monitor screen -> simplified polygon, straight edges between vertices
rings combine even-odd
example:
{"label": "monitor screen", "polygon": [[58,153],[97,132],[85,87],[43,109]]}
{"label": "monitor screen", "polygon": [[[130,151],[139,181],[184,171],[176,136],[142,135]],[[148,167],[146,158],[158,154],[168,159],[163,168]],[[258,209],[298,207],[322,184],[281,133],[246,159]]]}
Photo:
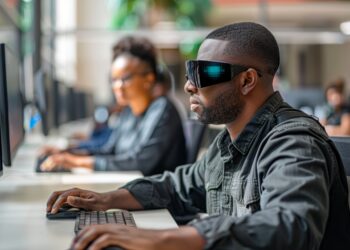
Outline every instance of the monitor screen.
{"label": "monitor screen", "polygon": [[34,89],[35,104],[41,116],[41,123],[42,131],[44,135],[48,135],[50,130],[54,125],[54,116],[55,112],[54,105],[53,90],[54,92],[53,85],[51,83],[49,75],[45,71],[40,70],[35,74]]}
{"label": "monitor screen", "polygon": [[56,80],[54,82],[56,90],[57,90],[55,99],[55,103],[56,111],[55,109],[56,122],[56,126],[58,127],[63,124],[73,120],[75,108],[74,107],[74,88],[70,87],[63,83]]}
{"label": "monitor screen", "polygon": [[66,85],[64,83],[60,82],[59,85],[59,99],[60,103],[59,118],[59,125],[61,125],[69,121],[70,119],[70,113],[74,111],[74,107],[72,104],[72,102],[70,96],[70,92],[71,88],[70,88]]}
{"label": "monitor screen", "polygon": [[309,114],[314,115],[315,113],[315,109],[316,107],[324,104],[325,103],[325,99],[324,92],[321,88],[300,88],[298,89],[290,89],[286,91],[280,91],[283,98],[287,103],[293,107],[298,109],[302,109],[303,111],[310,110]]}
{"label": "monitor screen", "polygon": [[[0,176],[2,176],[3,172],[3,166],[2,157],[1,146],[1,142],[0,144]],[[0,142],[1,140],[1,133],[0,135]]]}
{"label": "monitor screen", "polygon": [[4,44],[0,44],[0,118],[1,136],[2,156],[4,165],[11,166],[11,161],[14,157],[16,152],[24,137],[23,114],[23,103],[20,88],[20,65],[19,61],[13,53]]}

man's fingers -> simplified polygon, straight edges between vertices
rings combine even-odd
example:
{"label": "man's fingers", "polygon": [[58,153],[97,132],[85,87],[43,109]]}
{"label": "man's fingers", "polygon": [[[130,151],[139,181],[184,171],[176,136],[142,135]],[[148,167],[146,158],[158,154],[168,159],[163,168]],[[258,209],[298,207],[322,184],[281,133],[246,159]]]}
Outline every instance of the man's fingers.
{"label": "man's fingers", "polygon": [[95,225],[89,226],[80,231],[72,243],[72,249],[85,249],[85,247],[89,245],[89,249],[102,249],[108,246],[117,246],[126,247],[130,241],[130,236],[135,229],[124,225],[107,224],[103,225]]}
{"label": "man's fingers", "polygon": [[74,240],[72,244],[72,248],[76,250],[82,250],[86,248],[89,244],[91,242],[97,238],[101,233],[101,232],[98,225],[95,225],[86,227],[81,231],[80,231]]}
{"label": "man's fingers", "polygon": [[44,171],[49,171],[53,169],[56,166],[55,159],[51,156],[49,157],[40,165],[40,169]]}
{"label": "man's fingers", "polygon": [[60,207],[62,207],[63,204],[66,203],[66,196],[59,196],[57,200],[55,202],[52,207],[51,213],[57,213]]}
{"label": "man's fingers", "polygon": [[[69,196],[78,196],[81,190],[77,189],[70,189],[72,190],[63,191],[56,199],[52,205],[51,212],[52,213],[57,213],[58,209],[65,203],[67,203],[67,198]],[[70,206],[71,204],[68,203]]]}
{"label": "man's fingers", "polygon": [[54,192],[50,195],[48,200],[47,203],[47,212],[50,212],[52,208],[52,207],[59,195],[60,195],[65,191],[58,191]]}
{"label": "man's fingers", "polygon": [[75,196],[68,196],[66,202],[70,205],[75,207],[82,208],[88,210],[93,210],[92,207],[91,200]]}
{"label": "man's fingers", "polygon": [[109,233],[105,233],[96,238],[91,245],[90,244],[89,250],[99,250],[109,246],[117,246],[118,244],[118,237],[114,235]]}

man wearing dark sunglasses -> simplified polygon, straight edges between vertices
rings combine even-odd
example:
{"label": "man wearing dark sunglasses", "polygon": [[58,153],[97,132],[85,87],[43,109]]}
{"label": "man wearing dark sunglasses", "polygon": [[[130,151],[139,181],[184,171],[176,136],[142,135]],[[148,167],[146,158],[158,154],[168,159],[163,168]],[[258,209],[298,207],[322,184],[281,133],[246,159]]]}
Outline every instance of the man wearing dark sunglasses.
{"label": "man wearing dark sunglasses", "polygon": [[136,180],[113,192],[99,193],[78,189],[56,192],[49,198],[47,209],[54,213],[64,203],[87,209],[102,210],[113,208],[136,209],[168,208],[176,218],[202,212],[209,213],[208,217],[192,221],[188,225],[172,230],[145,230],[112,225],[92,226],[79,233],[73,243],[73,248],[82,249],[89,244],[92,249],[99,249],[108,245],[118,245],[126,249],[271,249],[350,249],[350,215],[347,198],[348,192],[343,168],[336,151],[318,122],[284,103],[279,93],[272,90],[272,79],[279,65],[278,46],[272,34],[263,26],[253,23],[237,23],[216,29],[206,37],[198,52],[198,60],[187,61],[185,91],[190,94],[191,110],[197,114],[199,120],[205,123],[225,124],[226,129],[219,134],[201,159],[194,164],[181,166],[174,172]]}

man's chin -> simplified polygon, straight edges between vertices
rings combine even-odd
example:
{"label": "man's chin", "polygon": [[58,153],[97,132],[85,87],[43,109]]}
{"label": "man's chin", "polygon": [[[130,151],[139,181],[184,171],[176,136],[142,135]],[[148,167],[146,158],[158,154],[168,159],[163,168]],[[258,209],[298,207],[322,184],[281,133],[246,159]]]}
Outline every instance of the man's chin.
{"label": "man's chin", "polygon": [[206,119],[204,118],[206,117],[201,116],[196,113],[195,112],[196,116],[196,120],[197,120],[202,123],[205,124],[210,125],[208,124],[213,124],[213,123]]}

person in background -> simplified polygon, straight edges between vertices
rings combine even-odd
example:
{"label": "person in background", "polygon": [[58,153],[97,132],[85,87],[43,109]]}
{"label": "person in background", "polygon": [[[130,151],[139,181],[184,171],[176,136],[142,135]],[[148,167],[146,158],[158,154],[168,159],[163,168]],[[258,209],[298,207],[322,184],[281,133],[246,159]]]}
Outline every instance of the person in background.
{"label": "person in background", "polygon": [[[112,115],[112,122],[116,120],[118,116],[127,105],[127,100],[123,99],[119,97],[115,104],[108,108],[104,108],[100,107],[95,110],[94,119],[95,122],[93,130],[90,135],[81,134],[79,133],[74,135],[71,139],[75,140],[75,142],[71,143],[69,147],[70,151],[74,150],[74,153],[78,153],[83,154],[95,148],[98,148],[105,144],[112,133],[114,125],[109,123],[109,119]],[[170,73],[166,67],[158,65],[157,70],[157,80],[153,88],[152,93],[153,97],[156,98],[168,95],[172,102],[173,102],[169,93],[172,88],[171,83],[170,77]],[[46,147],[42,152],[42,154],[52,153],[55,152],[55,148]],[[100,113],[103,113],[103,121],[98,120]],[[174,103],[174,104],[177,109],[176,103]],[[57,150],[56,154],[57,153],[61,150]]]}
{"label": "person in background", "polygon": [[329,136],[350,136],[350,106],[346,103],[345,94],[345,83],[343,79],[338,80],[333,82],[326,88],[325,93],[327,104],[325,110],[325,118],[320,120],[321,124],[323,124]]}
{"label": "person in background", "polygon": [[104,145],[108,140],[113,131],[113,124],[110,124],[110,117],[117,117],[122,111],[126,107],[121,105],[118,102],[112,106],[108,107],[96,107],[94,114],[94,126],[92,132],[88,135],[80,133],[76,133],[68,139],[72,141],[68,147],[76,152],[79,150],[83,152],[91,149],[100,147]]}
{"label": "person in background", "polygon": [[161,230],[150,230],[118,225],[91,225],[80,231],[71,244],[73,249],[102,249],[107,246],[116,245],[128,250],[217,249],[281,249],[285,250],[308,249],[350,249],[350,216],[346,178],[334,146],[318,121],[285,103],[279,93],[274,91],[272,85],[273,78],[279,65],[279,50],[276,40],[268,29],[256,23],[244,22],[221,27],[211,32],[200,46],[197,59],[186,62],[187,81],[184,88],[189,95],[191,109],[204,124],[225,124],[226,128],[215,139],[203,157],[193,164],[184,165],[171,172],[135,180],[114,191],[101,193],[76,188],[68,190],[55,192],[48,198],[47,211],[55,214],[63,204],[90,210],[103,210],[117,208],[133,210],[167,208],[176,217],[206,212],[208,217],[195,220],[177,229]]}
{"label": "person in background", "polygon": [[49,171],[57,167],[70,168],[81,167],[98,171],[122,171],[139,170],[145,175],[160,173],[166,170],[172,170],[179,165],[186,162],[186,151],[184,134],[180,117],[174,106],[165,95],[155,96],[153,90],[157,81],[157,60],[156,49],[150,41],[144,38],[128,36],[120,40],[113,49],[114,57],[111,70],[112,88],[117,100],[125,100],[127,106],[121,112],[111,135],[107,142],[101,147],[88,150],[89,156],[72,154],[68,152],[59,152],[48,157],[41,165],[42,170]]}

